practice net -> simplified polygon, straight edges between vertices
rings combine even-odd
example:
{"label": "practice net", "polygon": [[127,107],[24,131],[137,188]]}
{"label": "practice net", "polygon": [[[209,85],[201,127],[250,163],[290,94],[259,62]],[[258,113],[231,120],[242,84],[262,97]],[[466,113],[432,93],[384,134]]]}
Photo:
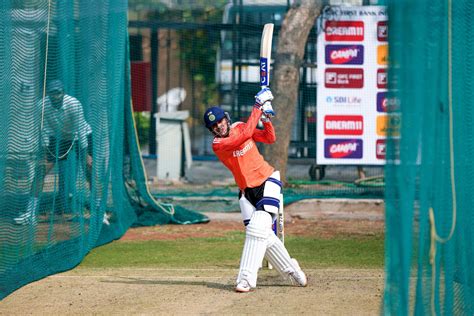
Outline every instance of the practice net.
{"label": "practice net", "polygon": [[179,207],[159,203],[149,194],[138,147],[131,107],[129,59],[127,21],[127,0],[110,0],[12,1],[0,1],[0,96],[1,112],[0,119],[0,299],[23,285],[51,274],[70,269],[79,263],[92,248],[118,238],[132,225],[206,222],[208,217]]}
{"label": "practice net", "polygon": [[474,13],[473,1],[389,1],[390,74],[389,80],[393,93],[391,116],[401,118],[400,137],[393,133],[388,148],[389,159],[386,168],[386,280],[383,313],[389,315],[474,315],[474,214],[473,209],[474,167],[471,160],[474,154],[474,110],[472,104],[474,93],[472,74],[474,68],[472,20]]}

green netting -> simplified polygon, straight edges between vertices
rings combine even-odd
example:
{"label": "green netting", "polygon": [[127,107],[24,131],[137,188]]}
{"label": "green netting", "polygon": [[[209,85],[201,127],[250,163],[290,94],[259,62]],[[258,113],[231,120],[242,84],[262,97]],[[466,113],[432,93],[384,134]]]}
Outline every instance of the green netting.
{"label": "green netting", "polygon": [[474,91],[472,78],[474,38],[472,31],[472,19],[474,15],[474,5],[472,1],[397,1],[389,1],[390,55],[391,65],[389,81],[394,95],[399,103],[399,109],[395,108],[393,115],[400,115],[402,120],[400,137],[392,137],[388,147],[389,161],[386,167],[386,281],[383,313],[401,315],[411,314],[422,315],[474,315],[474,217],[473,206],[474,170],[471,160],[474,153],[474,142],[473,131],[474,113],[472,102]]}
{"label": "green netting", "polygon": [[[384,183],[379,176],[375,179],[368,178],[366,181],[359,181],[356,183],[350,183],[338,181],[311,181],[305,180],[291,181],[288,187],[284,188],[284,201],[285,205],[305,199],[327,199],[331,198],[372,199],[382,199],[384,192]],[[197,187],[181,187],[178,189],[170,189],[162,188],[153,191],[153,196],[162,201],[191,210],[199,212],[239,212],[240,208],[238,200],[238,195],[239,189],[235,186],[201,186]]]}
{"label": "green netting", "polygon": [[127,18],[127,1],[114,0],[8,1],[0,1],[0,222],[0,299],[23,285],[48,275],[75,267],[93,247],[120,237],[132,224],[183,223],[207,221],[206,217],[183,209],[157,203],[148,192],[134,129],[131,105]]}

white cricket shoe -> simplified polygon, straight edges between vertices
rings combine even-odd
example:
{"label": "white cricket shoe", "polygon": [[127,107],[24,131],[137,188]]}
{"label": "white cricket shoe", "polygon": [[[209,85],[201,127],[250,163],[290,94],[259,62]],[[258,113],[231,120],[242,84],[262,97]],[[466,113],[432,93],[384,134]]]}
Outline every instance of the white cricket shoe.
{"label": "white cricket shoe", "polygon": [[247,280],[243,279],[245,280],[241,280],[237,285],[235,291],[238,292],[245,293],[250,291],[251,289],[251,287]]}
{"label": "white cricket shoe", "polygon": [[301,269],[296,259],[293,258],[291,259],[294,264],[295,267],[295,271],[290,273],[289,274],[292,283],[295,283],[300,286],[303,287],[307,286],[307,278],[305,274]]}
{"label": "white cricket shoe", "polygon": [[13,219],[14,223],[18,225],[26,225],[30,223],[34,223],[35,221],[35,215],[33,211],[28,211],[21,214],[17,217]]}

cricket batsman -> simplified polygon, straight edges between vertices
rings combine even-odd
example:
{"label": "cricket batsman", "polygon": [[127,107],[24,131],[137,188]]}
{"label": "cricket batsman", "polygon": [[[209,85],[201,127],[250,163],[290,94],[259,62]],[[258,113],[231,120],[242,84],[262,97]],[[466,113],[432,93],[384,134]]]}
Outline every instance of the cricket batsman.
{"label": "cricket batsman", "polygon": [[[212,144],[213,150],[218,158],[232,173],[239,189],[239,201],[243,222],[246,227],[246,234],[237,281],[236,292],[247,292],[256,287],[257,274],[264,257],[276,268],[283,277],[289,278],[292,283],[301,286],[307,286],[307,279],[305,274],[301,269],[296,259],[291,258],[283,243],[274,233],[272,229],[272,223],[276,219],[280,205],[283,201],[280,198],[282,184],[280,180],[280,173],[267,163],[259,152],[255,142],[260,142],[270,144],[275,142],[276,138],[274,129],[270,119],[274,114],[271,104],[273,96],[269,88],[264,88],[255,97],[255,104],[247,123],[239,122],[232,124],[229,114],[218,107],[210,107],[204,114],[205,125],[215,136]],[[261,130],[256,128],[260,119],[265,129]]]}

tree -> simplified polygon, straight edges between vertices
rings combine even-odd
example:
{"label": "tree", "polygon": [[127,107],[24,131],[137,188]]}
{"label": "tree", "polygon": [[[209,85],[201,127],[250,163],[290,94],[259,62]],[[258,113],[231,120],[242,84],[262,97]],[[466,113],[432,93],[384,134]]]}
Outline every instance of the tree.
{"label": "tree", "polygon": [[288,156],[288,149],[290,141],[290,137],[296,109],[299,85],[300,67],[303,60],[308,35],[315,24],[315,20],[320,15],[323,0],[301,0],[295,2],[290,8],[285,17],[279,34],[277,50],[275,56],[275,63],[272,81],[272,89],[275,99],[273,104],[278,117],[274,119],[274,125],[277,138],[277,142],[271,146],[266,146],[264,150],[264,154],[266,158],[275,168],[281,172],[281,180],[286,181],[286,171]]}

